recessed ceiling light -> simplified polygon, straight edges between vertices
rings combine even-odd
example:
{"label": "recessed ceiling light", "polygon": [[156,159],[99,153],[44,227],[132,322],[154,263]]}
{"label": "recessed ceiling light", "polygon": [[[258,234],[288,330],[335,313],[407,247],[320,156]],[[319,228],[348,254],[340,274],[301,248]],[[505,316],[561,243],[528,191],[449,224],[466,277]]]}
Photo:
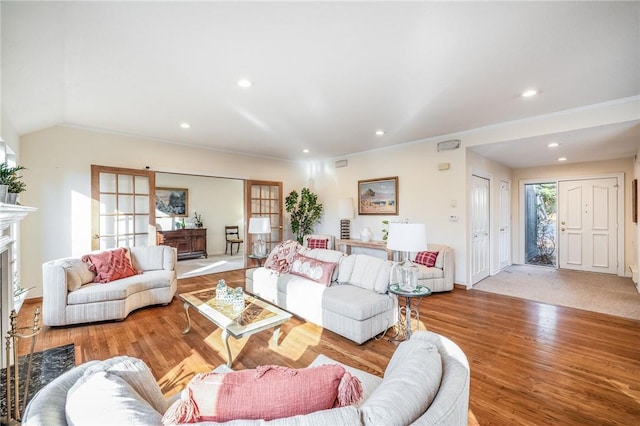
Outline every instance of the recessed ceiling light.
{"label": "recessed ceiling light", "polygon": [[555,142],[551,142],[553,143],[549,143],[548,146],[548,147],[553,148],[558,147],[559,145],[559,143]]}
{"label": "recessed ceiling light", "polygon": [[180,124],[180,127],[184,129],[187,129],[191,127],[189,123],[185,122],[184,122]]}
{"label": "recessed ceiling light", "polygon": [[376,135],[381,136],[385,134],[385,131],[381,130],[377,130],[375,133]]}
{"label": "recessed ceiling light", "polygon": [[301,152],[305,153],[309,153],[310,152],[309,149],[303,149],[303,151]]}
{"label": "recessed ceiling light", "polygon": [[534,89],[531,89],[527,90],[522,93],[522,97],[531,97],[536,95],[537,93],[538,95],[538,91]]}
{"label": "recessed ceiling light", "polygon": [[567,157],[561,157],[556,160],[561,162],[563,161],[567,161]]}
{"label": "recessed ceiling light", "polygon": [[242,79],[237,82],[238,86],[244,88],[248,88],[252,86],[252,82],[250,80],[244,79]]}

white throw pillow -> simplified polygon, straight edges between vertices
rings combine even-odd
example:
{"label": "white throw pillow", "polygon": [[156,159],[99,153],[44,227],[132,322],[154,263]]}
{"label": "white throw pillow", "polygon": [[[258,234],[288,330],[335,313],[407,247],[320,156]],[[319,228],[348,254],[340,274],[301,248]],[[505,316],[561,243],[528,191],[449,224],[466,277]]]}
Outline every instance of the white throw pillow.
{"label": "white throw pillow", "polygon": [[85,371],[84,376],[88,377],[98,372],[106,372],[111,373],[120,377],[129,385],[157,411],[163,414],[168,405],[155,378],[147,365],[141,360],[137,358],[126,356],[117,356],[100,362],[90,367]]}
{"label": "white throw pillow", "polygon": [[437,394],[440,386],[442,375],[442,360],[437,348],[432,343],[417,339],[412,339],[401,344],[393,355],[387,368],[382,382],[363,403],[360,408],[364,425],[408,425],[417,420],[428,408]]}
{"label": "white throw pillow", "polygon": [[100,371],[89,375],[85,375],[74,384],[67,394],[66,408],[67,424],[72,425],[84,426],[89,425],[160,425],[162,417],[155,409],[118,375],[104,371]]}
{"label": "white throw pillow", "polygon": [[76,291],[83,285],[87,283],[92,282],[95,276],[95,273],[89,270],[89,265],[79,259],[67,259],[61,265],[64,269],[66,274],[67,286],[68,291]]}

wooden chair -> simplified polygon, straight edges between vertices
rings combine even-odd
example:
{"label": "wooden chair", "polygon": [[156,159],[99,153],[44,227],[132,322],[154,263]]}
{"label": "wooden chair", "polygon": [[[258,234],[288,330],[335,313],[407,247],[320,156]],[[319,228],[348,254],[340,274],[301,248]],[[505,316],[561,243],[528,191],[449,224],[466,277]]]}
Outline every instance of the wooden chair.
{"label": "wooden chair", "polygon": [[225,226],[225,235],[226,241],[225,254],[227,254],[227,250],[231,247],[231,255],[233,255],[233,250],[234,244],[237,244],[237,248],[236,253],[240,252],[239,251],[240,245],[244,242],[239,236],[239,226]]}

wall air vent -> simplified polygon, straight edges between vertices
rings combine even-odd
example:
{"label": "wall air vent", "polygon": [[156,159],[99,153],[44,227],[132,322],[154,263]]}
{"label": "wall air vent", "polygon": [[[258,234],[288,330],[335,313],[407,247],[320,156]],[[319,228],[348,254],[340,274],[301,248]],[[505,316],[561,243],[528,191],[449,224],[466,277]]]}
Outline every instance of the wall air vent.
{"label": "wall air vent", "polygon": [[442,141],[444,142],[439,142],[437,145],[437,151],[453,150],[459,148],[460,146],[461,141],[456,139],[451,139],[453,140]]}

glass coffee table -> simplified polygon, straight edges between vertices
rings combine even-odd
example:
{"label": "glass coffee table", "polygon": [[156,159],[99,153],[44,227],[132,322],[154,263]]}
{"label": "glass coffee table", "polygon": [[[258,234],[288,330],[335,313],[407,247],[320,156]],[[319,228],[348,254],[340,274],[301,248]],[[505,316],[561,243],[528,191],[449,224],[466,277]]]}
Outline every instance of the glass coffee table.
{"label": "glass coffee table", "polygon": [[185,314],[187,319],[187,326],[182,334],[190,333],[191,321],[188,308],[192,307],[222,330],[222,339],[227,352],[227,366],[231,367],[233,358],[228,343],[229,336],[239,339],[274,327],[273,341],[274,345],[278,345],[280,326],[291,318],[291,314],[252,296],[244,293],[245,307],[241,310],[235,310],[232,304],[227,303],[223,300],[216,299],[216,291],[214,287],[177,295],[184,303]]}

